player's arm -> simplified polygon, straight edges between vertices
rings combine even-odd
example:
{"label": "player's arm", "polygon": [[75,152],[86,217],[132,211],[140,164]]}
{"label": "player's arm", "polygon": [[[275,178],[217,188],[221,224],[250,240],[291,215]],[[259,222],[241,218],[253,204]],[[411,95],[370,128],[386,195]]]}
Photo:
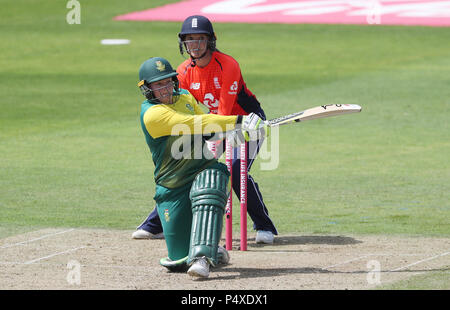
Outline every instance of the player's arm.
{"label": "player's arm", "polygon": [[218,114],[223,115],[231,115],[232,109],[237,100],[237,95],[242,85],[240,68],[237,62],[233,61],[228,62],[223,64],[222,82],[220,96],[219,101]]}
{"label": "player's arm", "polygon": [[199,134],[203,135],[208,134],[213,134],[219,132],[224,132],[235,129],[237,123],[240,123],[242,119],[237,116],[229,116],[210,114],[191,115],[177,112],[171,108],[162,104],[151,106],[144,114],[143,119],[146,129],[153,138],[158,138],[163,136],[189,134]]}

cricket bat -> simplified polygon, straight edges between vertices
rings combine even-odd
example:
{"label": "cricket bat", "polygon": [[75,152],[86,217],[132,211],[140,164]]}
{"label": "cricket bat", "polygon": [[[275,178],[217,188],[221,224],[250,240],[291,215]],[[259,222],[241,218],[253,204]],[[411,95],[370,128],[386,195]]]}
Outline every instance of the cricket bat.
{"label": "cricket bat", "polygon": [[270,127],[274,127],[295,122],[301,122],[315,119],[347,114],[359,112],[363,109],[359,105],[353,104],[330,104],[312,108],[299,112],[294,113],[267,121],[267,125]]}

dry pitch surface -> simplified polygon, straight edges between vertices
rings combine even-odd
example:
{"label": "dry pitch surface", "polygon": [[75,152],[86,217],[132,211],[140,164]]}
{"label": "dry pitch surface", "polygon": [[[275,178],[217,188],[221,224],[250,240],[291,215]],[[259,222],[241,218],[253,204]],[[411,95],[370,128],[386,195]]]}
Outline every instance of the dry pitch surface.
{"label": "dry pitch surface", "polygon": [[[194,281],[185,273],[170,273],[159,265],[159,259],[167,255],[164,240],[131,240],[131,231],[79,229],[46,229],[8,237],[0,240],[0,289],[128,289],[233,290],[249,289],[253,290],[350,289],[371,289],[380,284],[387,284],[419,274],[437,271],[447,272],[450,265],[450,239],[446,238],[367,236],[325,236],[285,235],[277,236],[275,244],[268,246],[255,245],[254,234],[249,234],[248,252],[230,251],[231,260],[229,265],[213,269],[208,280]],[[234,240],[237,247],[239,240]]]}

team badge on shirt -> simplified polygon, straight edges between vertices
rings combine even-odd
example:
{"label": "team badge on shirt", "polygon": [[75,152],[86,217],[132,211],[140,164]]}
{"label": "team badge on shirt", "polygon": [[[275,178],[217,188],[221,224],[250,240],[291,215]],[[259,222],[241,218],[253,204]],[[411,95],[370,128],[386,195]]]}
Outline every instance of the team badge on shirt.
{"label": "team badge on shirt", "polygon": [[186,109],[187,107],[190,111],[194,112],[194,110],[192,106],[188,103],[187,105],[186,103]]}
{"label": "team badge on shirt", "polygon": [[214,77],[213,79],[214,83],[216,89],[221,89],[221,85],[220,85],[218,77]]}

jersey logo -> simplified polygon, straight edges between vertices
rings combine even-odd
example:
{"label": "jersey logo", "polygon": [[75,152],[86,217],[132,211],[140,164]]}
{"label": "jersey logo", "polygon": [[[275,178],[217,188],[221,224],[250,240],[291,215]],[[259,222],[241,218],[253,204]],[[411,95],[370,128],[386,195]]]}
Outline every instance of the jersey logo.
{"label": "jersey logo", "polygon": [[198,83],[191,83],[190,88],[191,89],[196,90],[200,89],[200,85],[202,84]]}
{"label": "jersey logo", "polygon": [[238,85],[237,81],[234,81],[232,85],[230,87],[230,91],[228,92],[230,95],[234,95],[237,94]]}
{"label": "jersey logo", "polygon": [[206,95],[205,93],[203,104],[209,108],[210,112],[210,113],[217,114],[218,112],[219,100],[215,99],[213,95],[214,94],[208,93]]}

